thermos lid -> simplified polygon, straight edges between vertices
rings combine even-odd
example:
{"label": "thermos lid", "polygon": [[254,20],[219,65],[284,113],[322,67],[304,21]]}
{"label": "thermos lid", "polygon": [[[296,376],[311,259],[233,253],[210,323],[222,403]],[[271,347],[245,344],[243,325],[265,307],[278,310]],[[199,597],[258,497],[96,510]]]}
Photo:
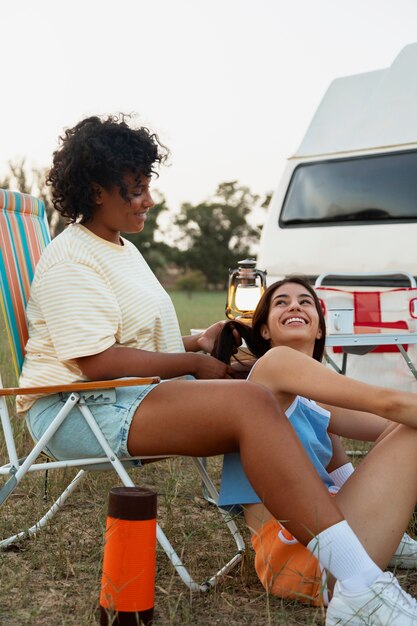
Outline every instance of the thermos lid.
{"label": "thermos lid", "polygon": [[137,487],[128,487],[124,486],[112,488],[109,493],[108,511],[108,515],[116,519],[129,520],[147,520],[156,518],[157,500],[157,494],[148,489]]}

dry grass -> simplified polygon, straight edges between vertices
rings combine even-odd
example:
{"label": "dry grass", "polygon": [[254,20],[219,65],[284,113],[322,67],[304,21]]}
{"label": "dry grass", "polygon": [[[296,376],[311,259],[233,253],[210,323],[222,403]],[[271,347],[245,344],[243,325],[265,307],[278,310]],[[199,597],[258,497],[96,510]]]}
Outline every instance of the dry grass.
{"label": "dry grass", "polygon": [[[1,598],[0,622],[12,626],[46,626],[50,624],[72,626],[98,624],[98,604],[107,496],[109,489],[117,483],[111,473],[90,475],[47,529],[42,531],[33,539],[27,539],[0,553]],[[163,552],[158,549],[156,585],[156,623],[161,625],[252,624],[321,624],[321,612],[294,605],[285,605],[275,598],[268,598],[255,576],[249,551],[243,565],[232,573],[219,587],[208,594],[191,594],[181,582]],[[189,459],[175,459],[145,467],[135,479],[158,491],[158,518],[187,565],[198,580],[206,580],[224,561],[225,556],[233,553],[234,545],[214,508],[201,497],[200,485]],[[43,510],[43,477],[29,479],[5,505],[0,524],[2,537],[33,523],[36,512]],[[55,472],[49,488],[52,498],[72,476],[72,471]]]}
{"label": "dry grass", "polygon": [[[2,583],[0,619],[11,626],[45,626],[51,623],[68,626],[97,624],[97,606],[99,594],[106,497],[109,489],[114,483],[114,478],[108,475],[105,481],[96,477],[89,481],[65,508],[53,524],[34,539],[24,541],[0,555],[0,568]],[[158,569],[156,579],[156,623],[161,625],[252,624],[321,624],[320,612],[293,605],[284,606],[278,599],[267,597],[253,573],[250,556],[241,568],[228,577],[222,585],[209,594],[190,594],[180,581],[162,552],[157,554]],[[224,529],[220,525],[211,506],[188,489],[183,490],[184,484],[194,482],[182,479],[175,495],[171,486],[179,473],[186,478],[192,469],[185,460],[175,460],[144,471],[147,475],[146,484],[156,487],[155,482],[162,484],[159,490],[159,517],[173,541],[194,573],[203,580],[213,572],[233,548]],[[15,528],[16,521],[24,526],[29,523],[28,512],[38,509],[42,498],[42,481],[32,481],[27,493],[22,491],[8,503],[6,515],[2,518],[2,534]]]}
{"label": "dry grass", "polygon": [[[31,539],[27,539],[0,553],[1,594],[0,599],[0,623],[10,626],[90,626],[98,624],[98,604],[108,490],[119,483],[111,472],[90,474],[49,527]],[[191,594],[182,583],[163,552],[158,548],[155,609],[156,624],[160,626],[251,625],[319,626],[324,623],[322,611],[267,596],[256,577],[249,548],[242,565],[233,572],[214,590],[207,594]],[[158,496],[158,519],[195,578],[202,581],[211,575],[234,549],[234,544],[221,522],[215,509],[202,498],[200,482],[189,459],[173,459],[131,471],[135,482],[157,490]],[[33,523],[36,514],[46,508],[43,499],[43,476],[28,478],[3,508],[0,525],[2,538]],[[57,495],[75,472],[67,470],[51,473],[49,489],[51,498]],[[415,594],[417,587],[417,574],[413,572],[400,574],[401,583]],[[219,460],[210,460],[211,474],[216,475],[219,470]],[[244,537],[248,536],[243,524],[239,522]]]}

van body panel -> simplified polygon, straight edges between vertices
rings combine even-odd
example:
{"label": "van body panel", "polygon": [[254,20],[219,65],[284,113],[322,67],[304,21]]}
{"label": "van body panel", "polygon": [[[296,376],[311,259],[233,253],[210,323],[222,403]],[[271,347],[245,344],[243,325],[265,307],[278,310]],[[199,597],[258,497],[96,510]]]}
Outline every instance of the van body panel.
{"label": "van body panel", "polygon": [[[403,270],[417,276],[417,222],[415,218],[397,220],[367,219],[360,223],[341,219],[330,224],[313,223],[290,226],[283,224],[282,213],[295,171],[299,167],[311,164],[396,154],[417,150],[417,43],[405,47],[389,68],[334,80],[325,94],[295,155],[289,158],[278,187],[272,196],[261,235],[257,263],[259,268],[267,270],[268,284],[289,273],[300,272],[314,278],[324,272],[369,272]],[[318,191],[311,189],[311,197]]]}
{"label": "van body panel", "polygon": [[417,100],[417,44],[410,44],[403,49],[394,61],[390,68],[335,79],[330,85],[322,100],[300,145],[294,156],[300,158],[308,156],[367,150],[374,148],[404,145],[417,142],[417,118],[415,109]]}
{"label": "van body panel", "polygon": [[268,271],[268,283],[289,273],[300,272],[316,277],[325,271],[344,272],[371,272],[401,270],[408,271],[417,276],[417,223],[370,223],[349,225],[348,223],[322,226],[298,226],[294,228],[279,228],[279,217],[289,181],[294,170],[294,161],[287,168],[282,180],[282,184],[272,198],[267,217],[262,231],[258,259],[258,267]]}
{"label": "van body panel", "polygon": [[[356,273],[401,270],[408,271],[417,276],[417,222],[364,223],[351,225],[347,222],[327,225],[314,225],[280,228],[279,219],[292,176],[296,167],[307,160],[293,159],[288,164],[282,177],[280,186],[273,195],[262,231],[257,264],[259,268],[267,270],[269,283],[289,273],[303,273],[315,278],[320,274],[327,271]],[[315,158],[314,162],[319,162],[320,158]]]}

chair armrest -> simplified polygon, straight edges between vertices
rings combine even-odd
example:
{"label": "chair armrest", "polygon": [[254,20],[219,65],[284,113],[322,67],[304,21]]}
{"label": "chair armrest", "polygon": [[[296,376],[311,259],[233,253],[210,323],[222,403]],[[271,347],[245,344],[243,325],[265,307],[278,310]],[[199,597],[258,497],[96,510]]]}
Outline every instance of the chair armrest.
{"label": "chair armrest", "polygon": [[140,385],[155,384],[160,383],[160,377],[156,376],[140,378],[130,377],[110,380],[81,382],[69,384],[33,387],[22,387],[6,388],[0,389],[0,396],[6,396],[44,394],[50,394],[62,392],[82,391],[92,389],[106,389],[114,387],[124,387]]}

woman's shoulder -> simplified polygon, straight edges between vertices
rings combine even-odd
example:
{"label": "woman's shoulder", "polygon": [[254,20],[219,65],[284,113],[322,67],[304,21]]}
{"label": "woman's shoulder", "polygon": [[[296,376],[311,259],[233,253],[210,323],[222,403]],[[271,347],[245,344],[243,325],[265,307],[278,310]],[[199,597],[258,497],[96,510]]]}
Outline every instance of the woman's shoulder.
{"label": "woman's shoulder", "polygon": [[81,227],[77,224],[71,224],[52,240],[45,249],[38,264],[36,272],[38,275],[46,272],[53,267],[62,266],[73,263],[78,263],[88,265],[94,264],[94,246],[89,245],[89,241],[86,238]]}
{"label": "woman's shoulder", "polygon": [[74,236],[75,234],[73,225],[69,225],[49,243],[43,252],[38,266],[49,263],[55,259],[71,255],[71,250],[73,250]]}

